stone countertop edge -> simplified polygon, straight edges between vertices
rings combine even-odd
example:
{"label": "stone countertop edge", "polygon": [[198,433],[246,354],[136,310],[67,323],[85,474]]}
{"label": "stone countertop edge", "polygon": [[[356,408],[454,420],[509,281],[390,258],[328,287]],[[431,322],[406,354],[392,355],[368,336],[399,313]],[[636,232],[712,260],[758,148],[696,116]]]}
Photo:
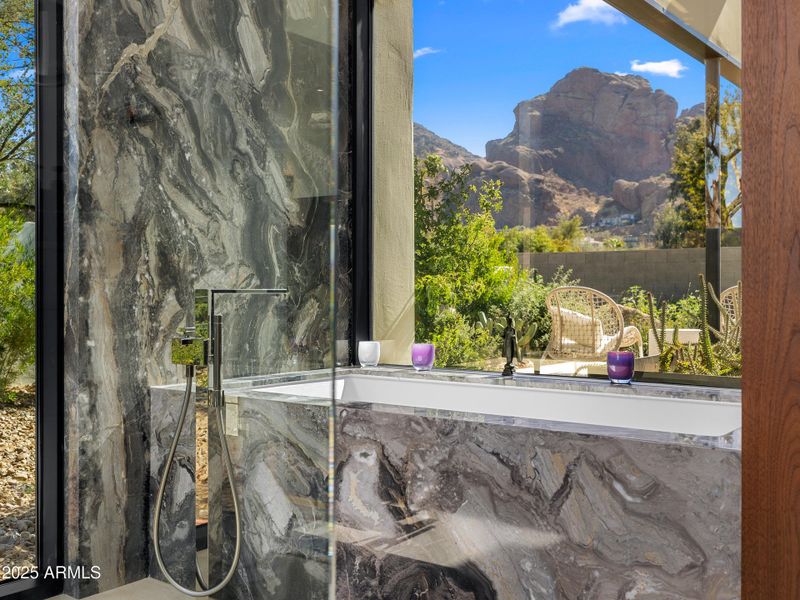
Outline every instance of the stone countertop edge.
{"label": "stone countertop edge", "polygon": [[[337,377],[354,375],[404,378],[471,383],[586,392],[624,394],[643,396],[740,403],[741,390],[668,384],[636,383],[629,385],[616,385],[600,380],[574,380],[564,377],[542,376],[523,376],[512,379],[486,372],[446,370],[442,369],[427,372],[416,372],[412,367],[394,366],[361,368],[357,367],[340,367],[336,369]],[[378,410],[438,418],[445,418],[603,437],[608,437],[653,443],[741,451],[741,428],[720,437],[696,436],[682,434],[539,420],[455,411],[436,410],[414,407],[374,404],[362,406],[349,404],[341,408]],[[331,376],[331,369],[315,370],[227,380],[224,386],[231,397],[262,399],[270,397],[268,391],[251,389],[274,384],[325,380]],[[183,383],[151,387],[152,389],[171,390],[183,389]],[[303,397],[291,401],[309,405],[319,404],[321,400]]]}
{"label": "stone countertop edge", "polygon": [[512,378],[489,372],[436,369],[426,372],[416,372],[413,367],[397,366],[361,367],[345,367],[337,368],[337,376],[360,375],[394,376],[408,378],[420,378],[437,381],[449,381],[523,387],[628,395],[662,397],[695,400],[719,401],[741,403],[741,389],[646,382],[635,382],[629,385],[612,384],[604,379],[546,375],[522,374]]}
{"label": "stone countertop edge", "polygon": [[[353,375],[414,378],[436,381],[445,381],[588,392],[695,400],[718,401],[741,403],[741,389],[648,382],[635,382],[629,385],[612,384],[602,379],[545,375],[518,375],[512,378],[493,373],[476,371],[441,369],[418,373],[413,367],[399,366],[355,367],[336,367],[336,376],[341,377]],[[223,385],[226,390],[294,382],[323,380],[331,376],[332,369],[326,368],[253,377],[244,377],[227,380]],[[183,389],[184,383],[178,383],[152,386],[153,389]]]}

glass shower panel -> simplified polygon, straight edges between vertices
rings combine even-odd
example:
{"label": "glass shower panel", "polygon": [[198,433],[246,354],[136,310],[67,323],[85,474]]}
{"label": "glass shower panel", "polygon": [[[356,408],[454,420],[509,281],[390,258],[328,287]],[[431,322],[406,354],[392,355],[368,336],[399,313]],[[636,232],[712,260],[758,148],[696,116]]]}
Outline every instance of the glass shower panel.
{"label": "glass shower panel", "polygon": [[[235,557],[237,518],[241,528],[241,554],[236,574],[217,599],[327,599],[333,591],[333,541],[328,489],[333,410],[335,338],[347,338],[348,322],[337,328],[333,298],[335,281],[346,278],[346,268],[338,266],[334,242],[347,228],[337,223],[337,213],[347,215],[348,187],[342,167],[348,154],[340,139],[348,136],[344,112],[339,49],[339,14],[348,12],[335,0],[278,0],[269,3],[245,2],[251,12],[239,20],[239,38],[269,41],[242,48],[244,63],[264,74],[263,95],[257,96],[269,142],[261,157],[271,166],[252,187],[251,203],[245,210],[259,220],[243,229],[242,251],[253,256],[254,269],[227,274],[225,288],[212,294],[211,317],[220,316],[220,372],[225,404],[208,408],[208,568],[210,584],[222,580]],[[302,397],[272,392],[270,387],[298,377],[321,382],[322,393]],[[233,464],[233,487],[229,484],[215,411],[222,411],[225,437]],[[217,383],[212,366],[208,385]],[[259,293],[263,289],[286,290],[281,293]]]}
{"label": "glass shower panel", "polygon": [[[332,577],[331,543],[329,536],[327,483],[328,479],[329,417],[333,402],[328,394],[299,397],[270,391],[285,378],[280,374],[292,371],[291,378],[299,376],[330,384],[333,370],[313,368],[324,365],[325,347],[313,348],[306,353],[285,330],[292,330],[290,294],[273,296],[241,293],[217,295],[213,312],[222,318],[222,368],[225,399],[223,407],[209,407],[208,430],[209,447],[208,518],[209,569],[211,582],[222,579],[235,555],[236,518],[240,518],[242,534],[241,558],[237,574],[218,598],[326,598]],[[234,469],[233,492],[223,464],[225,449],[221,446],[215,411],[222,411],[226,438]],[[329,333],[327,318],[315,324]],[[239,517],[234,509],[232,492],[237,494]]]}

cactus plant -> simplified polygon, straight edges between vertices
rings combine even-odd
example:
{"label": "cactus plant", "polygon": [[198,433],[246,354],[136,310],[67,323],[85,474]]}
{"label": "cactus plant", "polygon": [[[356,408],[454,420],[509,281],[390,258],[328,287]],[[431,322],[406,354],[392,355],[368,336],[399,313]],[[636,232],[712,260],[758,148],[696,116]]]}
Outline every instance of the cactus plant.
{"label": "cactus plant", "polygon": [[[655,333],[659,351],[659,369],[663,372],[725,376],[738,375],[741,370],[741,351],[740,347],[741,329],[741,321],[740,308],[733,318],[725,311],[713,287],[701,273],[700,277],[701,287],[706,293],[701,294],[701,326],[699,343],[692,346],[681,343],[678,336],[678,327],[674,328],[671,342],[667,340],[666,311],[666,303],[662,303],[660,324],[656,319],[656,308],[652,293],[648,295],[648,310],[651,327]],[[720,311],[721,325],[718,330],[709,323],[709,301],[715,304]]]}

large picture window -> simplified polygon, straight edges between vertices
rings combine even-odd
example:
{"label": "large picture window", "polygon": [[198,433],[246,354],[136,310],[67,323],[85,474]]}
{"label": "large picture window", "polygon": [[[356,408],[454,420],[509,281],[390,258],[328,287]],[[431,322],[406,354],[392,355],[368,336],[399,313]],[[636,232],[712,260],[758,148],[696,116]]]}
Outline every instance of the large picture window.
{"label": "large picture window", "polygon": [[739,377],[741,369],[741,91],[729,80],[731,57],[699,58],[680,49],[690,47],[639,24],[634,18],[599,0],[490,3],[474,0],[455,3],[414,0],[413,76],[416,341],[434,342],[440,366],[503,371],[503,334],[511,318],[517,334],[517,372],[568,375],[605,374],[607,353],[620,350],[633,350],[637,371],[661,379],[702,381],[709,377]]}

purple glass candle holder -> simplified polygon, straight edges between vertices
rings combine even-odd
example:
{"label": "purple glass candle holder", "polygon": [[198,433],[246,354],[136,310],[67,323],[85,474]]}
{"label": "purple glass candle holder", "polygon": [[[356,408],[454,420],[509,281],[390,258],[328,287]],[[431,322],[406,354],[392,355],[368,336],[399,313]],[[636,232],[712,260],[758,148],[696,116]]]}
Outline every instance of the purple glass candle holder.
{"label": "purple glass candle holder", "polygon": [[434,344],[428,343],[414,343],[412,347],[411,357],[414,368],[418,371],[428,371],[432,369],[435,359],[435,348]]}
{"label": "purple glass candle holder", "polygon": [[610,351],[607,356],[607,368],[608,376],[611,382],[617,384],[630,384],[633,378],[634,372],[634,353],[629,351]]}

